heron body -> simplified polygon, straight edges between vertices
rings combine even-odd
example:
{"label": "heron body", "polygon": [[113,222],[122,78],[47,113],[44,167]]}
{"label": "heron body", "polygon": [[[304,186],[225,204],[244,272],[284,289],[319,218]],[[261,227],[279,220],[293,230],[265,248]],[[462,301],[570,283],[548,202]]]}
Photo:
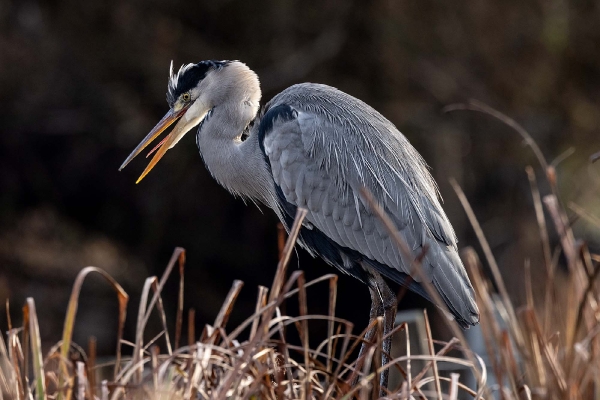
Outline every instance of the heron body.
{"label": "heron body", "polygon": [[411,260],[405,259],[388,234],[382,222],[371,211],[359,192],[362,187],[368,189],[393,221],[399,233],[416,255],[426,249],[422,265],[425,275],[439,293],[458,323],[464,327],[477,324],[479,316],[473,289],[457,252],[457,240],[453,229],[440,204],[437,187],[422,157],[392,123],[367,104],[330,86],[307,83],[290,86],[260,109],[261,94],[258,76],[240,61],[223,62],[205,61],[184,66],[176,73],[171,70],[167,95],[170,111],[123,164],[122,168],[171,123],[180,119],[171,134],[164,139],[140,180],[148,173],[169,148],[173,147],[186,132],[198,125],[197,144],[207,168],[218,182],[233,194],[262,203],[273,209],[286,227],[290,227],[298,206],[308,209],[299,237],[299,244],[313,255],[322,257],[327,263],[369,285],[373,302],[371,318],[395,307],[395,301],[381,276],[391,280],[429,299],[417,276],[411,276]]}

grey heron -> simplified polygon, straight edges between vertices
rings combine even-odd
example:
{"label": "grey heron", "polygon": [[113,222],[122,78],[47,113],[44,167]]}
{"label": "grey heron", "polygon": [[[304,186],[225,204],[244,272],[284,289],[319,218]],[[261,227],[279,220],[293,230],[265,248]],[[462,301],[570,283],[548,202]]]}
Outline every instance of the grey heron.
{"label": "grey heron", "polygon": [[[396,297],[383,279],[389,279],[429,299],[427,293],[409,268],[412,260],[406,260],[359,192],[363,186],[368,189],[392,220],[404,240],[416,254],[426,247],[422,265],[425,275],[439,293],[457,322],[464,328],[478,323],[479,315],[473,288],[457,252],[457,237],[441,205],[437,186],[422,157],[394,125],[369,105],[335,88],[321,84],[307,83],[292,85],[260,108],[261,92],[258,76],[241,61],[203,61],[196,64],[185,64],[175,73],[171,62],[167,95],[169,111],[124,161],[121,170],[164,130],[177,120],[175,127],[155,148],[156,153],[138,181],[144,178],[169,149],[175,146],[186,133],[198,125],[196,141],[205,165],[215,179],[232,194],[261,203],[273,209],[288,230],[299,206],[308,210],[297,242],[312,255],[319,256],[342,272],[356,278],[368,286],[372,301],[370,317],[384,316],[384,335],[392,330],[395,317]],[[390,338],[384,344],[384,364],[391,347]],[[387,384],[387,373],[381,382]]]}

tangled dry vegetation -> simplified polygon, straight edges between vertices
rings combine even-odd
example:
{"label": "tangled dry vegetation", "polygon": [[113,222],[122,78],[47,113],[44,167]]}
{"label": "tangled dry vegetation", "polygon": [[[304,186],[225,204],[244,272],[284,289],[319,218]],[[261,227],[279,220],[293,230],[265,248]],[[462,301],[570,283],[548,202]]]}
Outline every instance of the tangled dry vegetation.
{"label": "tangled dry vegetation", "polygon": [[[394,369],[403,377],[398,385],[387,389],[385,397],[398,399],[421,398],[455,399],[460,398],[543,399],[597,398],[600,392],[600,312],[597,280],[600,256],[590,253],[585,243],[574,238],[566,211],[561,205],[557,193],[554,165],[547,163],[527,133],[516,122],[480,104],[472,103],[451,108],[473,109],[497,117],[519,132],[537,155],[551,187],[551,193],[542,197],[538,191],[533,169],[527,167],[544,256],[545,282],[535,282],[546,287],[542,303],[535,305],[530,274],[531,266],[525,264],[523,276],[527,303],[518,309],[511,302],[490,248],[464,195],[455,182],[454,187],[480,240],[491,275],[487,279],[474,249],[465,249],[462,255],[477,293],[481,316],[481,326],[489,361],[487,366],[470,348],[457,324],[447,321],[456,338],[445,344],[432,339],[426,317],[427,354],[414,354],[410,348],[408,324],[399,324],[393,333],[406,340],[406,353],[381,367],[381,329],[363,359],[354,359],[364,333],[354,333],[352,324],[335,316],[337,276],[330,274],[306,283],[302,271],[294,271],[286,280],[286,268],[303,214],[299,213],[285,247],[271,288],[259,287],[255,312],[237,327],[227,327],[228,319],[243,284],[239,280],[234,283],[215,321],[198,334],[194,330],[193,309],[188,315],[187,345],[181,345],[183,333],[183,287],[185,256],[183,249],[176,249],[162,277],[148,277],[142,291],[135,338],[131,341],[124,340],[123,333],[128,295],[112,277],[100,269],[89,267],[81,271],[74,285],[65,319],[62,340],[44,355],[42,349],[34,299],[29,297],[23,309],[23,327],[14,327],[9,320],[7,335],[0,342],[0,399],[198,399],[370,399],[380,397],[379,375],[384,368]],[[118,343],[113,363],[100,365],[96,362],[95,342],[91,339],[86,351],[71,341],[81,286],[91,272],[102,275],[115,290],[120,305]],[[179,271],[180,287],[174,335],[169,334],[161,294],[164,284],[177,266]],[[329,291],[329,314],[310,315],[307,306],[308,289],[315,285],[326,286]],[[475,387],[468,387],[459,381],[458,374],[444,375],[438,369],[440,363],[453,363],[475,376]],[[319,321],[326,321],[328,335],[316,346],[309,346],[310,325]],[[161,333],[146,342],[146,326],[152,314],[161,321],[163,329]],[[567,299],[565,304],[557,295],[558,274],[567,275]],[[282,304],[293,301],[299,305],[299,315],[285,315]],[[572,214],[597,224],[596,219],[572,204]],[[560,241],[554,250],[550,245],[548,226],[556,230]],[[566,273],[557,270],[561,253],[566,261]],[[122,346],[131,346],[131,356],[122,356]],[[376,204],[371,203],[373,210],[389,223]],[[414,367],[416,361],[424,362],[421,371]],[[488,384],[489,375],[494,375],[496,384]],[[419,273],[418,257],[412,270]],[[547,227],[544,206],[551,222]],[[560,287],[564,291],[565,281],[561,278]],[[109,369],[109,377],[100,377]],[[400,248],[406,247],[396,238]]]}

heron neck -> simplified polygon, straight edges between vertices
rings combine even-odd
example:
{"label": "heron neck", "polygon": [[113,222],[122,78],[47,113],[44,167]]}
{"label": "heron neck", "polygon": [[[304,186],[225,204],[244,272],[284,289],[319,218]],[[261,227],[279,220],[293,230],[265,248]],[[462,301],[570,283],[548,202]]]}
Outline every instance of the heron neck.
{"label": "heron neck", "polygon": [[216,181],[234,195],[259,201],[272,208],[277,209],[276,196],[273,181],[268,166],[260,149],[257,134],[250,132],[250,136],[241,142],[241,136],[243,132],[255,116],[250,116],[235,112],[228,106],[215,107],[199,128],[197,135],[197,144],[207,168]]}

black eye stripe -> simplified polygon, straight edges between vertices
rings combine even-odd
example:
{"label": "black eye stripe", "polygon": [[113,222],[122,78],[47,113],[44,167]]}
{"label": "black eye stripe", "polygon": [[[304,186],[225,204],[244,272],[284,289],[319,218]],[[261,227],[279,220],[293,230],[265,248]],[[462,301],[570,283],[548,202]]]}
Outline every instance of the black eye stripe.
{"label": "black eye stripe", "polygon": [[219,61],[209,60],[207,61],[202,61],[194,65],[180,69],[180,71],[170,78],[167,95],[167,101],[171,107],[183,93],[188,92],[197,86],[201,80],[203,80],[210,71],[214,69],[219,69],[224,67],[230,63],[229,61]]}

